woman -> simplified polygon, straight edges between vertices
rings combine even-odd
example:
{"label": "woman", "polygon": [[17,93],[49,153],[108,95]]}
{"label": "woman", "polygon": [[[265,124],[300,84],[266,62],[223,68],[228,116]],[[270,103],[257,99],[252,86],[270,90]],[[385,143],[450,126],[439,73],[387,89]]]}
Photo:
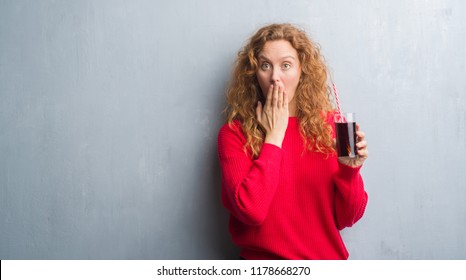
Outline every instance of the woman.
{"label": "woman", "polygon": [[335,154],[333,111],[329,97],[330,91],[327,85],[327,70],[317,47],[312,43],[304,32],[289,24],[274,24],[261,28],[238,54],[232,81],[227,93],[227,123],[220,130],[218,137],[218,150],[222,176],[222,202],[230,213],[230,231],[234,243],[241,248],[241,258],[248,259],[348,259],[348,253],[338,231],[355,224],[363,215],[367,202],[367,196],[360,173],[360,169],[368,154],[363,132],[358,129],[358,158],[351,160],[339,158]]}

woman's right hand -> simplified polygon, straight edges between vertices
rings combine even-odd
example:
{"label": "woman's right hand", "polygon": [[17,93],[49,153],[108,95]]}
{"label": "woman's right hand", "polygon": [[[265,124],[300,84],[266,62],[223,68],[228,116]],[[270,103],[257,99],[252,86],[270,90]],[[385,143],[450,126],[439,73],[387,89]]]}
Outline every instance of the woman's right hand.
{"label": "woman's right hand", "polygon": [[273,144],[281,148],[282,144],[288,124],[289,113],[288,106],[288,98],[283,86],[275,84],[270,86],[267,94],[266,103],[264,107],[260,101],[259,101],[256,108],[256,115],[259,122],[264,128],[266,130],[265,143]]}

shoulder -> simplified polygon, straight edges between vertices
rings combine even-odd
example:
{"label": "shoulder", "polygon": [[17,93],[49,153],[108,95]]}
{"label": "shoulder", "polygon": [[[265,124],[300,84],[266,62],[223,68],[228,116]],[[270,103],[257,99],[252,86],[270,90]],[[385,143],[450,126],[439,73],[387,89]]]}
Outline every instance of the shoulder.
{"label": "shoulder", "polygon": [[225,123],[220,129],[218,135],[218,140],[220,144],[220,142],[224,142],[237,141],[243,142],[247,141],[243,133],[242,128],[241,122],[237,120],[235,120],[229,123]]}
{"label": "shoulder", "polygon": [[228,122],[223,125],[220,129],[219,132],[219,136],[227,134],[242,134],[242,127],[240,121],[236,120],[233,121],[229,123]]}
{"label": "shoulder", "polygon": [[335,125],[334,118],[336,113],[337,112],[333,110],[331,111],[327,111],[322,113],[326,124],[330,126],[331,130],[331,134],[332,138],[335,138],[336,136]]}
{"label": "shoulder", "polygon": [[334,124],[334,117],[336,113],[337,112],[333,110],[331,111],[324,111],[323,110],[322,115],[326,123],[332,125]]}
{"label": "shoulder", "polygon": [[242,131],[242,127],[240,121],[232,121],[234,122],[224,124],[220,129],[218,135],[218,149],[219,157],[222,158],[239,155],[244,155],[246,151],[245,149],[246,139]]}

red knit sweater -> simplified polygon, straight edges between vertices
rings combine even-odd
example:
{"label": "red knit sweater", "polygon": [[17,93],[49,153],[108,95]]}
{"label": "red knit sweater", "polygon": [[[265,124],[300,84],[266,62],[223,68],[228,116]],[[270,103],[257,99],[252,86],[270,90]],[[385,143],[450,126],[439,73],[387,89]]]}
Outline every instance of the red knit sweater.
{"label": "red knit sweater", "polygon": [[290,117],[282,148],[268,143],[264,144],[257,159],[251,160],[250,154],[246,153],[243,148],[246,141],[239,122],[234,122],[231,128],[227,124],[222,127],[218,136],[218,150],[222,175],[222,203],[230,211],[230,231],[234,243],[241,248],[241,256],[246,259],[348,259],[348,253],[338,230],[351,226],[362,217],[367,203],[367,196],[359,169],[339,164],[335,155],[327,157],[323,153],[305,151],[302,137],[299,132],[298,118]]}

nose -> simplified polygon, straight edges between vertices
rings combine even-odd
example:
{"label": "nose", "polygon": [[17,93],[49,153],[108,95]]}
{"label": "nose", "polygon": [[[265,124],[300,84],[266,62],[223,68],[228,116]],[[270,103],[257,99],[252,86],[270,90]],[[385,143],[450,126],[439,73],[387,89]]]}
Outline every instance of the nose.
{"label": "nose", "polygon": [[280,75],[279,70],[278,70],[274,68],[274,69],[270,78],[271,78],[270,82],[272,83],[270,84],[275,84],[275,85],[279,83],[280,81]]}

